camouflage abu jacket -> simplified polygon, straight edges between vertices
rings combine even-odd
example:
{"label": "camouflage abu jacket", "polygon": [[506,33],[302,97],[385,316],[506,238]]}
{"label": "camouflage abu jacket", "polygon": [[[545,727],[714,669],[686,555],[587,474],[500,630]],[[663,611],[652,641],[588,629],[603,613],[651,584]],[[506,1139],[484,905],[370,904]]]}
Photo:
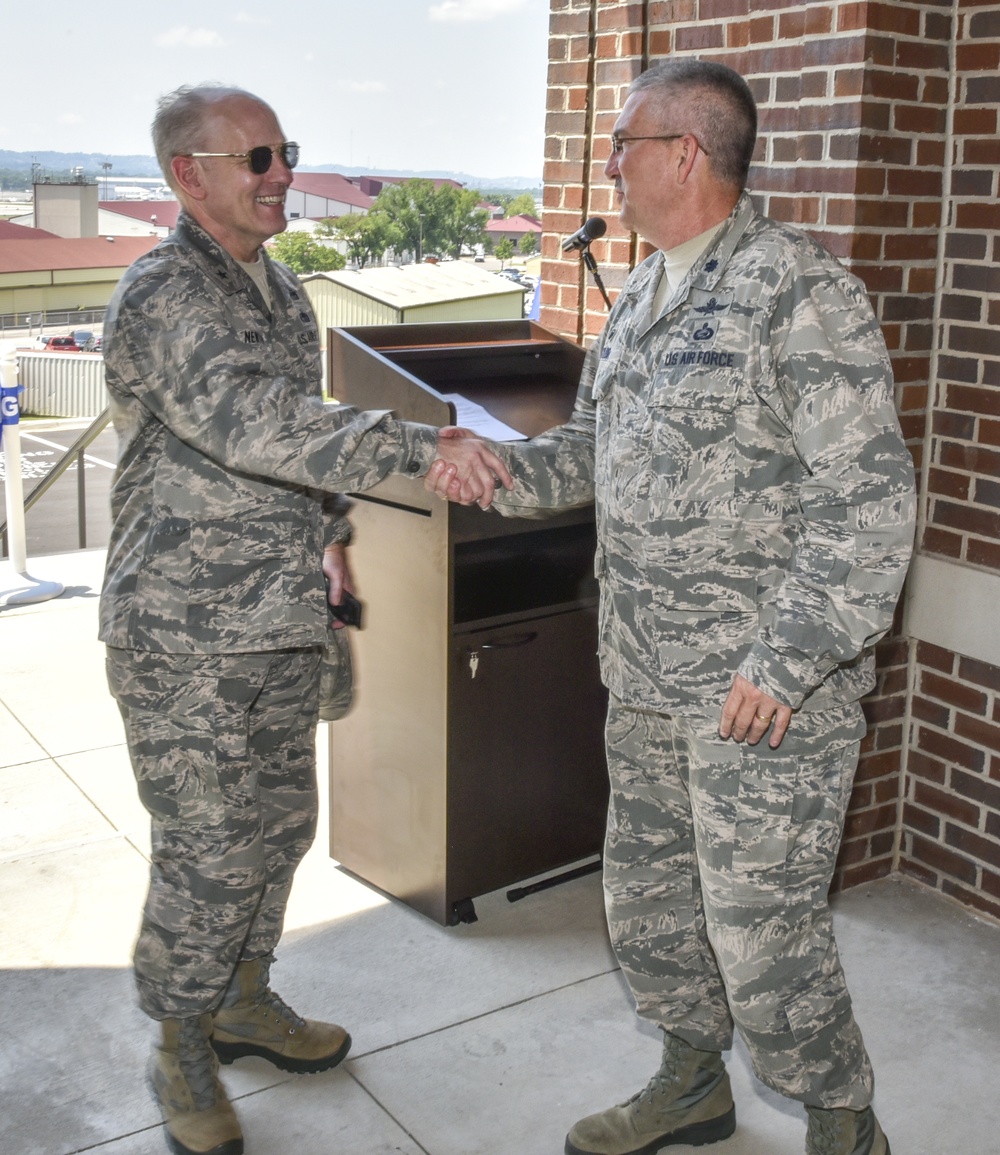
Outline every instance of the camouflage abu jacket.
{"label": "camouflage abu jacket", "polygon": [[495,504],[501,513],[526,515],[595,501],[598,530],[597,574],[601,581],[600,652],[603,679],[614,694],[631,706],[717,716],[736,672],[792,708],[821,709],[856,701],[874,685],[873,645],[889,628],[910,556],[915,510],[912,462],[900,436],[886,346],[864,290],[833,258],[801,232],[758,215],[745,193],[709,248],[695,264],[659,317],[651,314],[663,256],[657,252],[632,272],[588,358],[570,422],[531,441],[501,447],[517,480],[514,492],[499,491]]}
{"label": "camouflage abu jacket", "polygon": [[421,475],[436,453],[436,429],[396,421],[387,411],[363,411],[322,403],[319,343],[314,315],[295,275],[263,254],[273,302],[270,314],[251,279],[208,234],[182,212],[175,232],[128,269],[109,304],[105,327],[106,375],[113,421],[119,437],[119,459],[111,495],[113,524],[100,612],[100,638],[111,646],[169,653],[251,652],[321,645],[327,630],[320,556],[326,543],[346,537],[346,521],[333,519],[324,533],[324,505],[335,490],[368,488],[394,470]]}

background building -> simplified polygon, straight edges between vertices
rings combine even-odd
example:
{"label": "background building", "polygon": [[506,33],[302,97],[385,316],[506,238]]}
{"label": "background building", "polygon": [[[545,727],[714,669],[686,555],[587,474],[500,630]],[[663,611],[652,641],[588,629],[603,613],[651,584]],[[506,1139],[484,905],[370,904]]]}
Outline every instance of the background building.
{"label": "background building", "polygon": [[40,324],[42,316],[57,313],[64,314],[60,321],[68,328],[76,323],[73,317],[89,321],[104,310],[119,279],[131,263],[157,243],[158,237],[33,238],[23,239],[0,239],[0,327],[16,327]]}
{"label": "background building", "polygon": [[303,278],[304,287],[316,314],[321,335],[332,327],[423,322],[516,319],[523,317],[524,288],[473,265],[454,261],[441,264],[425,263],[313,274]]}

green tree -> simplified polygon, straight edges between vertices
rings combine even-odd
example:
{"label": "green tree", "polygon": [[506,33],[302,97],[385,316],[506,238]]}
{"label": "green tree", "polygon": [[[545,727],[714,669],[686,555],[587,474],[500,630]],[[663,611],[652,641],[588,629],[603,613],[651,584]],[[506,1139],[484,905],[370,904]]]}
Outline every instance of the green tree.
{"label": "green tree", "polygon": [[336,223],[336,235],[346,242],[351,260],[360,268],[380,260],[388,249],[401,247],[402,241],[402,232],[386,213],[371,212],[367,215],[353,214],[342,216]]}
{"label": "green tree", "polygon": [[515,249],[512,241],[509,237],[504,236],[495,244],[494,256],[501,261],[501,270],[505,261],[510,260],[514,253]]}
{"label": "green tree", "polygon": [[419,261],[429,252],[443,252],[459,256],[463,246],[470,246],[482,242],[487,212],[479,207],[481,198],[478,192],[443,183],[438,189],[430,180],[415,178],[396,185],[386,185],[377,196],[368,217],[381,216],[387,218],[400,232],[397,251],[411,251]]}
{"label": "green tree", "polygon": [[482,241],[488,213],[479,207],[481,199],[480,194],[473,190],[459,189],[443,184],[436,192],[435,202],[441,211],[438,219],[440,223],[439,232],[440,248],[458,258],[464,245],[470,248]]}
{"label": "green tree", "polygon": [[400,184],[386,184],[375,199],[369,215],[384,214],[400,231],[400,246],[398,251],[409,251],[421,260],[425,253],[435,251],[439,248],[439,217],[444,207],[436,198],[436,190],[432,181],[417,177]]}
{"label": "green tree", "polygon": [[523,234],[519,244],[519,250],[522,255],[529,255],[535,252],[537,248],[537,239],[535,233],[530,231]]}
{"label": "green tree", "polygon": [[535,198],[530,193],[523,193],[509,200],[505,207],[505,217],[508,218],[518,215],[525,214],[533,217],[536,216],[537,210]]}
{"label": "green tree", "polygon": [[273,258],[285,264],[298,274],[341,269],[345,266],[345,257],[333,248],[317,241],[309,233],[296,231],[278,234],[269,244],[268,251]]}

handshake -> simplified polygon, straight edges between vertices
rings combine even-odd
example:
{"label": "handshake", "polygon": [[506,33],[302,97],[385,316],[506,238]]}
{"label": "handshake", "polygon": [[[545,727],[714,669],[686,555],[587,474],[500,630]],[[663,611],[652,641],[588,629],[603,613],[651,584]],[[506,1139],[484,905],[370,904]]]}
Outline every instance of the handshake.
{"label": "handshake", "polygon": [[497,487],[513,488],[513,480],[504,463],[488,443],[480,439],[471,430],[450,426],[439,430],[437,451],[438,455],[424,478],[425,488],[443,499],[466,505],[477,504],[485,510],[491,505]]}

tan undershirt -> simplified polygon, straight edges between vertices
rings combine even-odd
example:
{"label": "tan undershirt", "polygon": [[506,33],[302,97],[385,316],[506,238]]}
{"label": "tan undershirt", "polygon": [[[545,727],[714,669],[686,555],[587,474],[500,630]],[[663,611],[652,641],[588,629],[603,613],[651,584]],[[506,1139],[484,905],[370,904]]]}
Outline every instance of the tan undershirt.
{"label": "tan undershirt", "polygon": [[720,221],[717,225],[674,248],[663,251],[663,271],[655,292],[653,306],[653,317],[659,316],[677,288],[701,255],[706,250],[724,223]]}
{"label": "tan undershirt", "polygon": [[271,311],[272,305],[270,287],[267,277],[265,263],[259,258],[253,262],[236,261],[240,266],[252,279],[260,291],[269,312]]}

